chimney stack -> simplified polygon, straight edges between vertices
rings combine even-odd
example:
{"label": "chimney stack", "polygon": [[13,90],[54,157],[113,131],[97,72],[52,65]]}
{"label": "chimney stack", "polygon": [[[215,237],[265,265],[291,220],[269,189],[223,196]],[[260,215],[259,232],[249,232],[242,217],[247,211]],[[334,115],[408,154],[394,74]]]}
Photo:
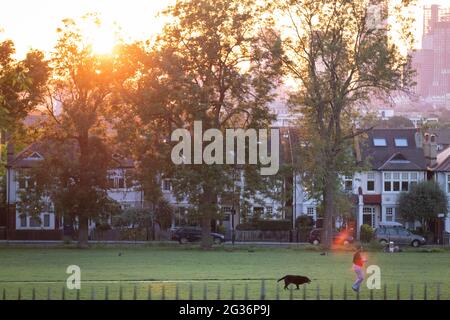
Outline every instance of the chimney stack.
{"label": "chimney stack", "polygon": [[434,134],[430,134],[426,133],[425,136],[425,141],[423,147],[425,158],[429,167],[433,167],[436,165],[437,161],[437,146],[436,135]]}
{"label": "chimney stack", "polygon": [[416,148],[423,148],[423,137],[420,131],[420,129],[417,129],[415,134],[415,138]]}

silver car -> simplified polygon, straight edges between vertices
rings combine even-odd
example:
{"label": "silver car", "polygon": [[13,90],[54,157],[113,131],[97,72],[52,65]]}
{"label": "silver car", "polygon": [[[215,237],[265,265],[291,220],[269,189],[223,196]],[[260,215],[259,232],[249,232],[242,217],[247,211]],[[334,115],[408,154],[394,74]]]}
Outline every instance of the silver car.
{"label": "silver car", "polygon": [[386,245],[391,241],[398,245],[410,245],[414,247],[418,247],[426,243],[426,239],[419,235],[414,234],[408,230],[402,225],[399,223],[380,223],[379,227],[375,231],[375,239],[379,241],[381,245]]}

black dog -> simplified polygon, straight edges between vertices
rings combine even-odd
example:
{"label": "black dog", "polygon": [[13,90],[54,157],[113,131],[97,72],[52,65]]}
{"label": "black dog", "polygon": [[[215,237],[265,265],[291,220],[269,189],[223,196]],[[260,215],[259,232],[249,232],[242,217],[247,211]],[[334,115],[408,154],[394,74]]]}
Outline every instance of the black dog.
{"label": "black dog", "polygon": [[309,283],[312,281],[307,277],[303,276],[291,275],[287,275],[277,281],[278,282],[279,282],[283,279],[285,284],[284,289],[286,290],[290,284],[293,284],[297,286],[297,290],[299,289],[299,285],[306,284],[304,283]]}

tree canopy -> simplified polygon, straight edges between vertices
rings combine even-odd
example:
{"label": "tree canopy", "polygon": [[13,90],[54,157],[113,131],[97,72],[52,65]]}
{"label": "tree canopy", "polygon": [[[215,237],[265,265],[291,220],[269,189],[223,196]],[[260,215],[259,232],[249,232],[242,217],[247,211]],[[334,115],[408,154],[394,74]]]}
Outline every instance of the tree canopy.
{"label": "tree canopy", "polygon": [[447,195],[435,181],[425,181],[419,183],[411,188],[411,190],[406,193],[401,193],[399,200],[399,205],[398,210],[400,217],[406,221],[414,222],[415,221],[420,221],[425,231],[429,230],[430,224],[433,221],[437,218],[439,214],[443,214],[447,217],[448,209],[448,199]]}

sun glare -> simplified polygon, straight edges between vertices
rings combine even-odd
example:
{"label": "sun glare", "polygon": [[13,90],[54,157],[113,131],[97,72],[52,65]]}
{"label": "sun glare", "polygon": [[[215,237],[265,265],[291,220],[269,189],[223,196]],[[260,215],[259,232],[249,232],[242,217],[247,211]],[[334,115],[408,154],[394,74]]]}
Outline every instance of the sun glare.
{"label": "sun glare", "polygon": [[[54,49],[58,36],[56,29],[60,26],[63,19],[70,18],[76,20],[88,13],[98,13],[102,23],[100,28],[90,27],[83,35],[90,38],[93,51],[97,54],[107,54],[111,52],[120,39],[127,43],[135,41],[145,41],[159,33],[167,20],[163,17],[158,17],[157,13],[171,4],[176,0],[157,1],[153,0],[134,0],[126,2],[122,0],[87,0],[67,1],[45,0],[16,0],[7,2],[0,11],[0,41],[4,39],[14,39],[17,50],[17,58],[23,57],[30,48],[38,49],[48,53]],[[11,12],[21,12],[21,19],[17,19]],[[23,11],[23,7],[28,9]],[[33,28],[28,27],[33,24]]]}
{"label": "sun glare", "polygon": [[117,44],[119,40],[119,36],[114,29],[114,26],[111,26],[102,22],[102,24],[98,26],[95,26],[86,31],[88,41],[92,48],[93,53],[101,55],[111,54],[113,50]]}

